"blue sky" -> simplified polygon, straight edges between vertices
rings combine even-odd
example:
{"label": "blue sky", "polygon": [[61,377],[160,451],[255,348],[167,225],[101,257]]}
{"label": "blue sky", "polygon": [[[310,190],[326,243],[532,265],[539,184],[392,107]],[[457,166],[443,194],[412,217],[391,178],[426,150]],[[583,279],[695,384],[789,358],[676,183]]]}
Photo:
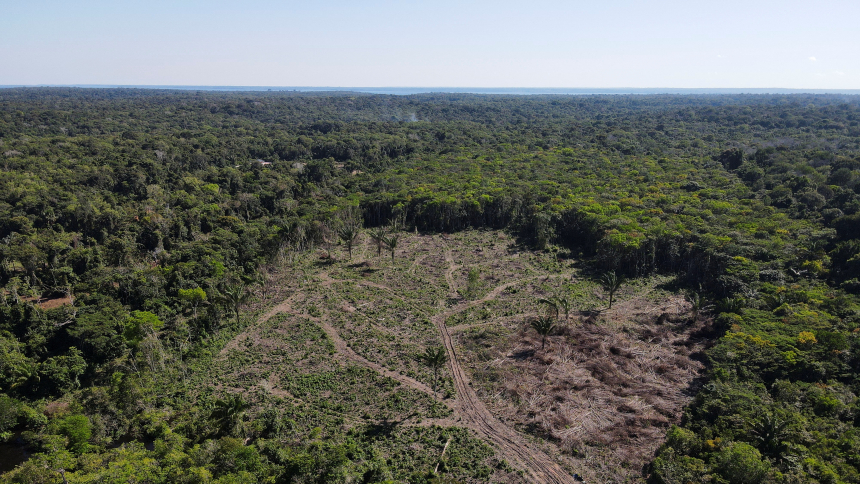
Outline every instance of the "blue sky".
{"label": "blue sky", "polygon": [[559,87],[760,87],[860,89],[860,0],[779,1],[697,0],[509,1],[351,1],[329,0],[303,2],[248,0],[242,2],[206,1],[0,0],[0,84],[129,84],[142,85]]}

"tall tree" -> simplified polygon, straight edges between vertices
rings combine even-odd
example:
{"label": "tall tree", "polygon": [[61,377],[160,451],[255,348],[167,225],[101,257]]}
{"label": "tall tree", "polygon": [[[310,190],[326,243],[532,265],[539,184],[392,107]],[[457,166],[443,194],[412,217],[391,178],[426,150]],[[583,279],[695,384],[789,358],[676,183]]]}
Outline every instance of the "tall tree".
{"label": "tall tree", "polygon": [[243,415],[249,406],[239,394],[229,394],[225,398],[216,400],[211,415],[213,421],[220,433],[229,435],[237,433],[240,429]]}
{"label": "tall tree", "polygon": [[223,290],[222,299],[229,308],[234,312],[237,326],[239,325],[240,319],[239,320],[241,306],[248,300],[250,295],[247,286],[243,283],[239,282],[226,286]]}

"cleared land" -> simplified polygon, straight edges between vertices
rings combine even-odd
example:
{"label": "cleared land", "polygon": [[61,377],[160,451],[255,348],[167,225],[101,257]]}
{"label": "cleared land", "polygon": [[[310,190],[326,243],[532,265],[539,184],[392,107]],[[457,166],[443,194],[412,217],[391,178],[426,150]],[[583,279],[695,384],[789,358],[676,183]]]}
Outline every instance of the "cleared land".
{"label": "cleared land", "polygon": [[[574,261],[550,252],[536,253],[518,247],[514,240],[502,232],[472,231],[449,235],[404,235],[393,260],[362,239],[349,261],[344,247],[332,247],[329,257],[307,256],[272,274],[258,319],[224,347],[205,378],[220,392],[243,391],[259,404],[279,404],[288,412],[319,409],[332,415],[324,432],[354,431],[359,428],[382,428],[402,436],[429,432],[443,436],[419,453],[407,437],[393,439],[408,448],[379,444],[389,461],[407,461],[406,467],[424,471],[438,469],[450,477],[473,482],[574,482],[574,472],[591,482],[637,482],[643,467],[661,442],[667,426],[677,420],[702,365],[696,360],[702,324],[688,320],[686,303],[668,288],[672,281],[658,278],[630,282],[623,286],[612,309],[606,309],[606,296],[598,284],[581,274]],[[572,314],[549,337],[545,349],[527,322],[541,310],[539,298],[564,297],[573,302]],[[449,361],[434,393],[433,372],[422,364],[420,356],[426,349],[444,346]],[[474,450],[461,455],[460,468],[450,462],[458,446]],[[482,468],[480,473],[469,472],[470,465]]]}

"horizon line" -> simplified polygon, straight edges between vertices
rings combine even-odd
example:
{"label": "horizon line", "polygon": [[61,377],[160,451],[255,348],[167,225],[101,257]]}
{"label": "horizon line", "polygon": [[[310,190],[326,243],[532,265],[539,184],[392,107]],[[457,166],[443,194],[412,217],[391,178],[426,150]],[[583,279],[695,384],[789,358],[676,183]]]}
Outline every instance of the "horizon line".
{"label": "horizon line", "polygon": [[320,91],[401,94],[439,93],[480,94],[506,93],[513,94],[600,94],[604,93],[627,94],[668,94],[689,92],[705,94],[710,93],[732,93],[736,94],[749,93],[762,94],[797,93],[823,93],[860,95],[860,88],[798,88],[776,87],[499,87],[477,86],[289,86],[261,85],[205,85],[183,84],[46,84],[0,84],[0,89],[29,88],[127,89],[226,91],[271,91],[306,92]]}

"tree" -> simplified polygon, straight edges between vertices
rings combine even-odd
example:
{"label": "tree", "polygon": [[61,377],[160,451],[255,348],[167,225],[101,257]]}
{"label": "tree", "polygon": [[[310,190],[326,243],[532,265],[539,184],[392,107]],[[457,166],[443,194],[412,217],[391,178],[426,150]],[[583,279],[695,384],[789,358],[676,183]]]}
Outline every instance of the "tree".
{"label": "tree", "polygon": [[773,412],[763,413],[760,418],[751,423],[751,435],[761,444],[760,447],[767,453],[772,456],[778,456],[784,445],[783,441],[787,434],[790,422]]}
{"label": "tree", "polygon": [[614,271],[612,271],[604,274],[601,278],[601,282],[604,288],[609,294],[609,309],[611,309],[615,294],[620,287],[622,283],[622,278],[618,277]]}
{"label": "tree", "polygon": [[480,270],[476,267],[472,267],[468,273],[467,280],[466,297],[473,298],[477,292],[480,279]]}
{"label": "tree", "polygon": [[64,392],[80,387],[80,378],[86,371],[88,364],[81,351],[75,347],[70,347],[67,354],[51,357],[42,362],[38,369],[38,378],[44,383],[52,385],[54,390]]}
{"label": "tree", "polygon": [[194,314],[194,319],[197,320],[197,309],[200,304],[206,301],[207,295],[205,291],[199,287],[191,289],[179,289],[178,294],[179,298],[191,305],[192,305]]}
{"label": "tree", "polygon": [[438,372],[447,362],[448,358],[444,347],[440,347],[436,348],[427,348],[421,358],[424,364],[433,371],[434,378],[433,383],[433,390],[435,395],[438,379]]}
{"label": "tree", "polygon": [[756,484],[762,482],[769,472],[770,465],[762,459],[760,452],[752,446],[743,442],[736,442],[730,444],[717,455],[714,460],[716,464],[715,470],[731,484]]}
{"label": "tree", "polygon": [[541,349],[544,349],[547,337],[555,327],[555,323],[556,319],[546,316],[539,316],[530,321],[531,326],[542,338],[542,344]]}
{"label": "tree", "polygon": [[242,282],[231,284],[224,288],[223,292],[222,299],[235,314],[237,327],[240,322],[240,313],[241,305],[247,301],[250,295],[247,286]]}
{"label": "tree", "polygon": [[740,314],[745,306],[745,301],[741,298],[725,298],[717,303],[716,309],[718,313],[733,313]]}
{"label": "tree", "polygon": [[399,240],[399,234],[390,234],[383,239],[384,243],[389,250],[391,254],[392,261],[394,261],[396,248],[397,248]]}
{"label": "tree", "polygon": [[223,398],[215,401],[211,416],[220,433],[229,434],[234,434],[239,431],[245,411],[249,407],[240,394],[231,394]]}
{"label": "tree", "polygon": [[89,447],[88,443],[92,435],[92,425],[88,418],[84,415],[70,415],[64,418],[59,424],[59,430],[61,434],[67,437],[69,442],[68,446],[71,451],[78,454],[85,452]]}
{"label": "tree", "polygon": [[337,232],[339,237],[347,247],[350,261],[352,257],[352,249],[360,233],[360,229],[358,225],[353,223],[347,223],[339,227]]}
{"label": "tree", "polygon": [[386,239],[387,232],[384,227],[379,227],[370,231],[370,236],[376,246],[377,250],[377,257],[381,256],[381,251]]}
{"label": "tree", "polygon": [[159,331],[164,325],[158,316],[148,311],[133,311],[125,321],[123,335],[130,346],[136,348],[146,337]]}
{"label": "tree", "polygon": [[703,307],[703,301],[700,295],[696,292],[690,292],[686,294],[685,299],[689,302],[691,306],[691,310],[694,320],[698,320],[699,315]]}

